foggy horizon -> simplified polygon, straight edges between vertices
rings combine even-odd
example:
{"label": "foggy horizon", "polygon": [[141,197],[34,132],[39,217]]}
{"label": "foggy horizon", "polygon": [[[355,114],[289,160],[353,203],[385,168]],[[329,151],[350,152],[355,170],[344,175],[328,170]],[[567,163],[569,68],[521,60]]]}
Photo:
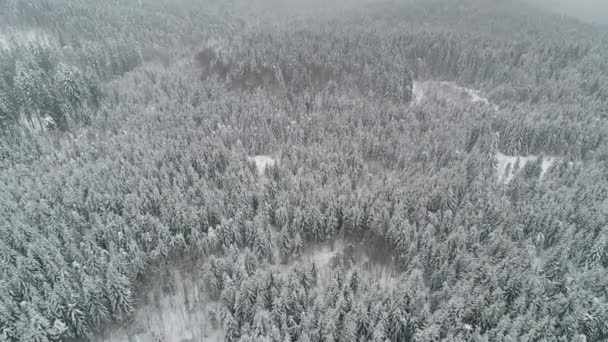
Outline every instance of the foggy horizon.
{"label": "foggy horizon", "polygon": [[604,27],[608,26],[608,1],[600,0],[522,0],[545,10],[551,11],[555,13],[575,18],[587,22],[595,24],[599,24]]}

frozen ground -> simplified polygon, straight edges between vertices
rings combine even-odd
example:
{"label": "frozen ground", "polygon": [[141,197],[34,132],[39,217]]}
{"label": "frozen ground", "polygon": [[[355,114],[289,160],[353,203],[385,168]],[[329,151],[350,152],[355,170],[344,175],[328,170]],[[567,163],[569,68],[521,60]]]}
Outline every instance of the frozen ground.
{"label": "frozen ground", "polygon": [[[534,155],[524,156],[513,156],[505,155],[499,152],[496,155],[497,167],[496,165],[497,178],[506,184],[510,182],[517,173],[522,170],[527,163],[535,161],[540,157]],[[542,171],[540,177],[542,178],[547,171],[559,158],[544,156],[541,167]],[[514,167],[519,159],[519,166],[517,170]]]}

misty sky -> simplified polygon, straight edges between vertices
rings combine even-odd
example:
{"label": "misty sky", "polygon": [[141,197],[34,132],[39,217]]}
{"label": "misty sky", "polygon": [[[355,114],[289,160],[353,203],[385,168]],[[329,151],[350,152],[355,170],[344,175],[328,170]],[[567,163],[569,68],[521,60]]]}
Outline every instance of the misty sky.
{"label": "misty sky", "polygon": [[608,0],[525,0],[530,3],[535,4],[547,9],[553,10],[559,13],[575,17],[589,22],[593,22],[608,25]]}

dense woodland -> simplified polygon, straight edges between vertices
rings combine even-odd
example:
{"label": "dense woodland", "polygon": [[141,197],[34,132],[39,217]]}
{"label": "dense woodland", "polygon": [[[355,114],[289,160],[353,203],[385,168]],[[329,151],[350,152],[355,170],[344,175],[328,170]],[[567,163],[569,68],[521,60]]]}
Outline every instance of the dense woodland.
{"label": "dense woodland", "polygon": [[[470,0],[380,1],[292,3],[274,1],[114,0],[13,0],[0,3],[0,341],[84,341],[102,339],[118,327],[130,326],[148,290],[159,296],[176,290],[172,270],[184,271],[215,309],[210,318],[227,341],[608,341],[608,35],[592,25],[537,11],[515,1]],[[415,83],[445,81],[481,91],[491,104],[429,96],[415,101]],[[340,243],[346,246],[325,270],[302,257],[311,246]],[[539,157],[527,163],[506,166],[517,171],[511,181],[500,180],[497,155]],[[250,156],[267,155],[277,161],[260,173]],[[542,166],[547,157],[554,160],[546,171]]]}

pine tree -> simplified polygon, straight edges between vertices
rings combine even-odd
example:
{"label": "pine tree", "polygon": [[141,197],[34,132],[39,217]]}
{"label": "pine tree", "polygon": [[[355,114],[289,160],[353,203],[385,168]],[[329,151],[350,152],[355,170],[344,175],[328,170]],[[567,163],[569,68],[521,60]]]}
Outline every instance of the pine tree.
{"label": "pine tree", "polygon": [[13,108],[8,92],[8,85],[3,85],[4,80],[0,78],[0,128],[5,129],[9,127],[9,125],[16,123],[17,117],[17,113],[15,108]]}
{"label": "pine tree", "polygon": [[76,304],[68,304],[67,309],[65,315],[65,319],[67,326],[71,328],[72,334],[71,332],[72,337],[81,339],[85,338],[89,335],[90,331],[86,315],[82,310],[80,310]]}
{"label": "pine tree", "polygon": [[291,258],[292,252],[292,246],[291,239],[287,226],[284,226],[281,231],[280,234],[280,238],[279,253],[281,261],[281,263],[285,264],[288,263],[290,256]]}
{"label": "pine tree", "polygon": [[16,65],[15,74],[13,81],[21,107],[31,128],[35,128],[37,123],[38,127],[43,128],[41,109],[44,102],[49,96],[47,85],[46,77],[41,69],[30,59],[26,56],[25,60],[19,60]]}
{"label": "pine tree", "polygon": [[129,316],[134,309],[133,304],[133,296],[131,290],[131,285],[127,277],[114,267],[111,265],[106,276],[105,292],[109,300],[112,311],[112,316],[117,320],[121,320]]}
{"label": "pine tree", "polygon": [[100,326],[110,321],[110,306],[105,295],[101,282],[89,278],[85,279],[84,290],[87,295],[85,302],[86,311],[88,319],[95,326]]}
{"label": "pine tree", "polygon": [[381,318],[376,324],[374,327],[372,334],[372,341],[379,342],[384,342],[387,337],[385,321]]}
{"label": "pine tree", "polygon": [[360,286],[360,281],[361,283],[360,277],[357,271],[355,269],[352,274],[350,280],[349,288],[350,288],[352,292],[356,294],[359,290]]}
{"label": "pine tree", "polygon": [[340,341],[357,341],[357,324],[356,319],[353,313],[349,311],[344,318],[343,328],[340,334]]}
{"label": "pine tree", "polygon": [[224,334],[225,341],[230,342],[237,342],[240,336],[238,324],[232,315],[229,310],[225,309],[222,312],[222,320],[223,328],[225,335]]}
{"label": "pine tree", "polygon": [[292,244],[293,254],[296,259],[299,260],[302,258],[303,250],[303,244],[302,239],[299,232],[296,232],[296,234],[292,242]]}

